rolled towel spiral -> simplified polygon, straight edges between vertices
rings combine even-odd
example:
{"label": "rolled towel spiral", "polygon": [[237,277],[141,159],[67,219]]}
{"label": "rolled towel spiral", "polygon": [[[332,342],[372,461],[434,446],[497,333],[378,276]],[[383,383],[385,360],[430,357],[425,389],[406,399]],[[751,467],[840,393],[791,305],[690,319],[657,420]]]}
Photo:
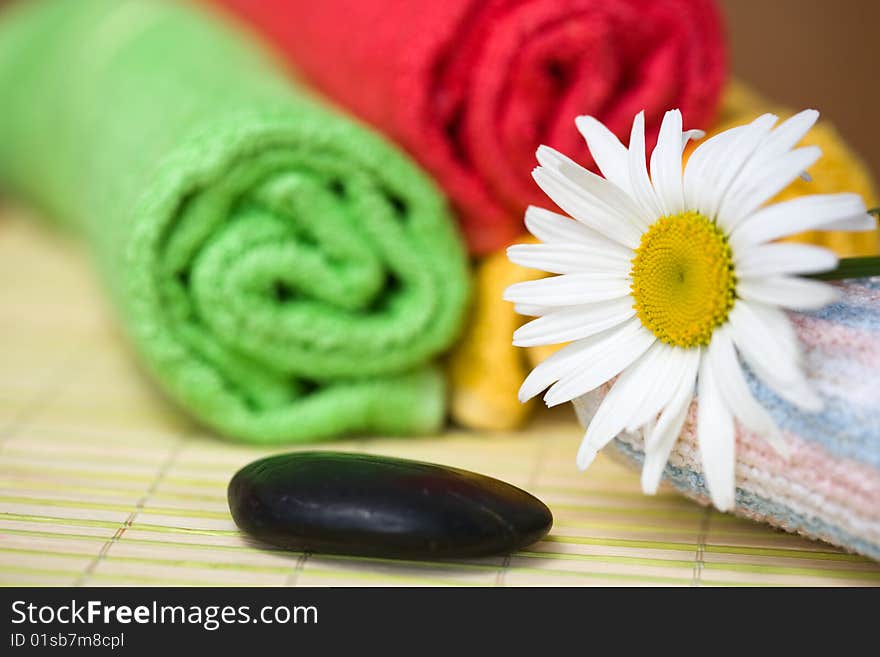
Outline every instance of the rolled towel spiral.
{"label": "rolled towel spiral", "polygon": [[214,0],[234,11],[276,43],[295,69],[330,96],[404,145],[438,180],[456,204],[471,252],[484,253],[502,247],[523,231],[522,214],[526,206],[540,199],[530,178],[536,146],[544,143],[565,152],[587,153],[572,121],[576,115],[595,115],[620,136],[628,135],[633,114],[645,109],[651,145],[665,109],[681,108],[688,128],[706,128],[712,118],[725,76],[725,51],[719,12],[713,0],[445,0],[441,2],[414,2],[410,0]]}
{"label": "rolled towel spiral", "polygon": [[47,1],[17,4],[0,16],[0,182],[83,234],[92,247],[126,331],[160,387],[199,420],[225,435],[252,442],[274,443],[313,440],[350,432],[406,433],[435,431],[446,417],[443,375],[430,361],[454,341],[466,305],[468,272],[464,251],[441,195],[411,161],[379,137],[298,91],[256,45],[212,15],[183,4],[144,0]]}

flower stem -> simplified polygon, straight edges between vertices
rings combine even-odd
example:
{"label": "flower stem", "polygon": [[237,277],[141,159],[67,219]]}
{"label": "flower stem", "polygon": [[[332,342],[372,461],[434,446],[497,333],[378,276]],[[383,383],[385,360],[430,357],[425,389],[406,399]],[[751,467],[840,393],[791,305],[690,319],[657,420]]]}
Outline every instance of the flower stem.
{"label": "flower stem", "polygon": [[[841,258],[838,262],[838,266],[832,270],[809,275],[807,277],[819,280],[838,280],[869,277],[876,276],[880,276],[880,256],[866,256],[862,257]],[[874,208],[867,211],[868,213],[880,218],[880,208]]]}
{"label": "flower stem", "polygon": [[834,270],[807,275],[806,277],[819,280],[838,280],[869,277],[876,276],[880,276],[880,256],[872,256],[868,257],[861,257],[843,258],[838,261],[838,265]]}

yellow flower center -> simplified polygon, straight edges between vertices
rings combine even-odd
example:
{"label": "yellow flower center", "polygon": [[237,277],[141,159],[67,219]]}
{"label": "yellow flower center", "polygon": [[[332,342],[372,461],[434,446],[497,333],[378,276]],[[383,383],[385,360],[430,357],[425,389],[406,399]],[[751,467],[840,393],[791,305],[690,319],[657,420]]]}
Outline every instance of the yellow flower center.
{"label": "yellow flower center", "polygon": [[643,234],[632,263],[632,293],[639,320],[661,341],[674,346],[686,348],[709,344],[714,329],[725,323],[735,300],[736,280],[730,247],[725,236],[713,222],[701,214],[690,211],[660,218]]}

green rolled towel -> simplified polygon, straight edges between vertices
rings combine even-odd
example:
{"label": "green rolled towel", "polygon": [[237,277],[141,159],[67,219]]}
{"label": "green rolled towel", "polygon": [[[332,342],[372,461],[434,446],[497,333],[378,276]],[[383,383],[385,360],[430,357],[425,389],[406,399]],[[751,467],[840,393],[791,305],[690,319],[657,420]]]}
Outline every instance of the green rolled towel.
{"label": "green rolled towel", "polygon": [[160,386],[191,414],[223,434],[251,442],[276,443],[314,440],[351,432],[407,433],[436,431],[445,416],[443,375],[430,361],[454,341],[467,298],[467,260],[444,203],[432,184],[409,160],[377,136],[296,88],[257,46],[222,20],[194,7],[153,0],[44,0],[15,3],[0,15],[0,183],[76,229],[89,241],[127,334]]}

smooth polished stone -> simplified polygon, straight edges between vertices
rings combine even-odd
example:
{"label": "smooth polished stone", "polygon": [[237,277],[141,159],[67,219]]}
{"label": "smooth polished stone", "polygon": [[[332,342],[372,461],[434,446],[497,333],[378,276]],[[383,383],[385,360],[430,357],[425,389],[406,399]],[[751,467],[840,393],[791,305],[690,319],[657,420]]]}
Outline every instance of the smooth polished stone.
{"label": "smooth polished stone", "polygon": [[227,500],[234,520],[243,531],[264,542],[299,551],[420,559],[475,557],[507,553],[529,545],[545,536],[552,524],[552,514],[541,501],[521,489],[492,478],[467,471],[404,459],[336,452],[298,452],[261,459],[242,468],[230,481]]}

